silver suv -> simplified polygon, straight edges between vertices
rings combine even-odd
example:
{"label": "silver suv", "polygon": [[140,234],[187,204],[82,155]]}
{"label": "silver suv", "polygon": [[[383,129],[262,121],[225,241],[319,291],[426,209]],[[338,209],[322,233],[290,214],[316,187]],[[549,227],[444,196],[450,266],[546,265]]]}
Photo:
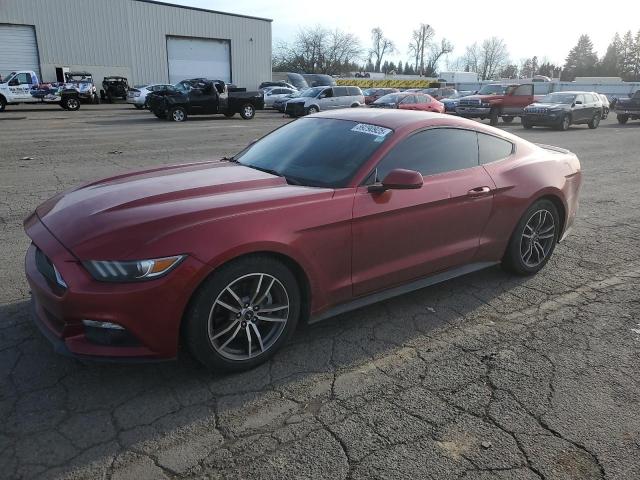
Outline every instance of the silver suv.
{"label": "silver suv", "polygon": [[320,87],[314,87],[302,92],[300,96],[287,101],[285,113],[291,116],[301,116],[327,110],[342,108],[359,107],[365,104],[364,96],[360,88],[356,86],[324,86]]}

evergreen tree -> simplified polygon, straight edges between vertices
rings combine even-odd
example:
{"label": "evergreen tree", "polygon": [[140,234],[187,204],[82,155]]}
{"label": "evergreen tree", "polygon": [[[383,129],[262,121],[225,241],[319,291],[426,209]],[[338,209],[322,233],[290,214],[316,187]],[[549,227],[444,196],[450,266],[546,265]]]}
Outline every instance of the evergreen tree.
{"label": "evergreen tree", "polygon": [[624,36],[622,43],[622,49],[620,57],[620,67],[619,74],[625,81],[633,76],[634,66],[633,54],[634,48],[634,40],[631,31],[627,31]]}
{"label": "evergreen tree", "polygon": [[574,80],[576,76],[587,76],[595,74],[598,62],[597,56],[593,49],[592,41],[588,35],[584,34],[580,36],[576,46],[572,48],[567,57],[562,75],[562,80]]}
{"label": "evergreen tree", "polygon": [[384,73],[386,74],[389,70],[389,62],[387,61],[385,61],[382,65],[380,69],[379,68],[379,72]]}
{"label": "evergreen tree", "polygon": [[632,59],[632,76],[628,81],[640,81],[640,31],[639,29],[635,36],[631,57]]}
{"label": "evergreen tree", "polygon": [[612,41],[609,45],[605,54],[600,63],[599,70],[599,74],[603,76],[620,76],[621,64],[621,58],[623,47],[623,43],[617,31]]}
{"label": "evergreen tree", "polygon": [[399,74],[403,74],[403,65],[402,61],[399,61],[397,68],[397,73]]}

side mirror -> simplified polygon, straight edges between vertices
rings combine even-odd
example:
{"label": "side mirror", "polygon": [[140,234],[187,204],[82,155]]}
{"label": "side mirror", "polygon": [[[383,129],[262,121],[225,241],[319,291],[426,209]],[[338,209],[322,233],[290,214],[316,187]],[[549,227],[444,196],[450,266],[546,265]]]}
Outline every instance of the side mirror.
{"label": "side mirror", "polygon": [[422,187],[423,183],[423,177],[419,172],[405,169],[394,169],[387,174],[380,184],[371,185],[368,189],[369,192],[380,193],[389,190],[395,190],[418,189]]}

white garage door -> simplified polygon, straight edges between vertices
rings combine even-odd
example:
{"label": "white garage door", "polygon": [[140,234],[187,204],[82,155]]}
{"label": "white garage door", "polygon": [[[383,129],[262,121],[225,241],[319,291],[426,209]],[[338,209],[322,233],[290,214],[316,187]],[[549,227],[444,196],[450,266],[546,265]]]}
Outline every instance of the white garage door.
{"label": "white garage door", "polygon": [[0,74],[4,76],[13,71],[20,70],[34,70],[40,77],[39,66],[39,60],[35,32],[33,26],[0,24]]}
{"label": "white garage door", "polygon": [[231,82],[230,42],[221,40],[201,39],[175,37],[167,37],[167,43],[169,78],[170,83],[174,84],[184,79],[197,78],[206,78],[223,80],[227,82]]}

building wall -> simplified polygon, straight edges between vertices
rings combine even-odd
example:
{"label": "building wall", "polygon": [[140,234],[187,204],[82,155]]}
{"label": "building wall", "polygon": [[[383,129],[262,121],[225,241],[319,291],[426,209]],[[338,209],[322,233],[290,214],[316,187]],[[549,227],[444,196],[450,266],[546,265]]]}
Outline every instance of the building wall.
{"label": "building wall", "polygon": [[35,25],[42,75],[45,81],[55,80],[55,67],[62,67],[90,71],[99,84],[106,75],[124,75],[133,84],[168,82],[166,35],[223,39],[231,40],[231,59],[232,83],[254,90],[260,82],[271,79],[271,21],[183,8],[135,0],[0,0],[0,23]]}

